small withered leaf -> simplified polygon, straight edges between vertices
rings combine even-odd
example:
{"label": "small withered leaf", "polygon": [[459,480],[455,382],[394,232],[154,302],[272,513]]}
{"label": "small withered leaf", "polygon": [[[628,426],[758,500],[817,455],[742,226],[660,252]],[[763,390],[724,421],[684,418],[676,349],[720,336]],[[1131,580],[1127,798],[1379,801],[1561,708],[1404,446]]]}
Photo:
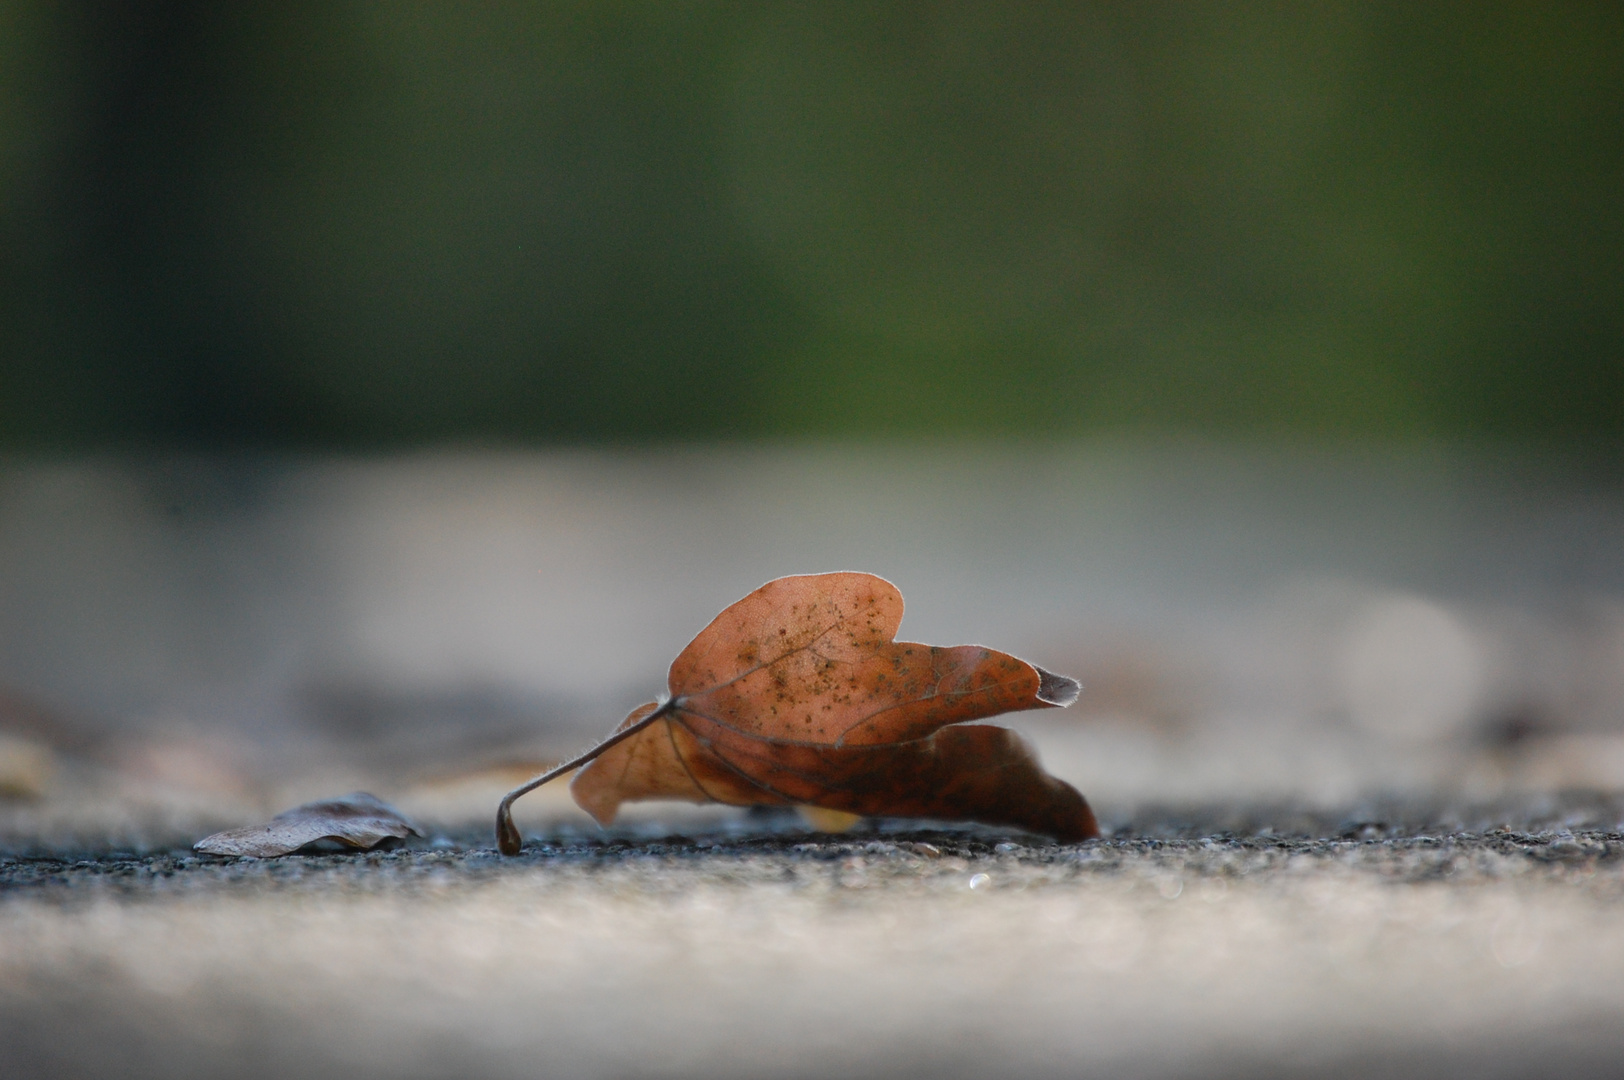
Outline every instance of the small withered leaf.
{"label": "small withered leaf", "polygon": [[962,723],[1012,711],[1071,705],[1081,689],[1075,681],[982,646],[940,647],[894,640],[903,612],[903,597],[890,582],[870,574],[847,572],[777,578],[725,609],[679,655],[669,670],[667,700],[640,706],[599,746],[507,795],[498,810],[498,847],[512,855],[521,845],[509,811],[513,800],[547,780],[585,764],[570,786],[576,802],[603,824],[611,823],[624,801],[659,798],[741,805],[805,805],[850,815],[925,818],[1011,825],[1071,842],[1100,835],[1093,813],[1077,790],[1042,770],[1030,744],[1009,729]]}
{"label": "small withered leaf", "polygon": [[396,809],[369,793],[356,792],[338,798],[307,803],[277,815],[268,823],[219,832],[194,843],[194,850],[212,855],[265,858],[288,854],[319,841],[332,841],[352,849],[369,850],[388,840],[425,835]]}

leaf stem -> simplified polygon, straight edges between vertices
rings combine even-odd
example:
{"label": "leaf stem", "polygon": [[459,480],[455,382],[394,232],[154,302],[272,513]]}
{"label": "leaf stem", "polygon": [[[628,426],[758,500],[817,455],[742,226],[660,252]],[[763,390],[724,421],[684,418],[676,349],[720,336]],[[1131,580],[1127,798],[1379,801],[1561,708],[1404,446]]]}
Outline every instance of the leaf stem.
{"label": "leaf stem", "polygon": [[497,847],[503,855],[518,855],[522,847],[522,838],[512,821],[511,806],[517,799],[548,782],[583,766],[617,744],[636,734],[657,720],[675,711],[679,699],[672,697],[634,723],[615,732],[584,753],[556,766],[508,793],[499,804],[496,817]]}

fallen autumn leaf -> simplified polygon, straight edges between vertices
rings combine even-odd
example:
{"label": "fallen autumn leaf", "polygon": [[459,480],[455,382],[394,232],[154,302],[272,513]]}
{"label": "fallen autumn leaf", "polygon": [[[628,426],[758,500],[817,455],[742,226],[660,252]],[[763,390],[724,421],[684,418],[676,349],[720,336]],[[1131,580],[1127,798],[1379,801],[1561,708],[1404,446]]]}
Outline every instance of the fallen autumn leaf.
{"label": "fallen autumn leaf", "polygon": [[505,854],[517,854],[523,843],[511,820],[512,802],[545,782],[581,767],[571,787],[574,800],[603,824],[611,823],[623,801],[662,798],[741,805],[808,805],[852,814],[971,821],[1015,826],[1068,842],[1100,835],[1087,801],[1072,787],[1042,770],[1030,745],[1009,729],[984,725],[949,726],[1010,711],[1070,705],[1080,692],[1077,682],[981,646],[939,647],[893,640],[904,612],[901,594],[891,583],[871,574],[844,572],[777,578],[725,609],[682,652],[669,668],[667,700],[640,705],[603,743],[507,794],[497,810],[498,845]]}
{"label": "fallen autumn leaf", "polygon": [[208,854],[243,857],[271,857],[288,854],[317,841],[330,840],[351,848],[369,850],[390,839],[402,840],[411,835],[423,836],[422,832],[397,810],[371,794],[358,792],[337,798],[307,803],[279,814],[266,824],[222,831],[197,842],[193,849]]}

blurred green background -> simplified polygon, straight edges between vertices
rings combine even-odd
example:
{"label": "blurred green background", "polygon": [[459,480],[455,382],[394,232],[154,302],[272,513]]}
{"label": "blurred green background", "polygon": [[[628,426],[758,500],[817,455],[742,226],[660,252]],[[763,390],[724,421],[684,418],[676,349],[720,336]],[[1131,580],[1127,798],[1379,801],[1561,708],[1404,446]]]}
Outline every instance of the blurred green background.
{"label": "blurred green background", "polygon": [[1624,434],[1624,4],[1580,4],[334,3],[0,3],[0,445],[23,449],[141,446],[371,447],[441,441],[508,442],[1085,433],[1126,429],[1336,436],[1578,438]]}

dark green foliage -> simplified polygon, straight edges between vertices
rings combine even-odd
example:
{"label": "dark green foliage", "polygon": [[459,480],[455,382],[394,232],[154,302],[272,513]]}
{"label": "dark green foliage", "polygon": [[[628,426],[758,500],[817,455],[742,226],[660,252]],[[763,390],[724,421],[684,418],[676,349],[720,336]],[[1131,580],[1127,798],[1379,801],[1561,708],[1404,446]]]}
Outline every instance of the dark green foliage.
{"label": "dark green foliage", "polygon": [[62,6],[25,0],[0,9],[0,445],[389,445],[440,439],[542,442],[817,435],[1073,433],[1127,427],[1347,435],[1624,435],[1624,12],[1618,5],[561,4],[163,3]]}

